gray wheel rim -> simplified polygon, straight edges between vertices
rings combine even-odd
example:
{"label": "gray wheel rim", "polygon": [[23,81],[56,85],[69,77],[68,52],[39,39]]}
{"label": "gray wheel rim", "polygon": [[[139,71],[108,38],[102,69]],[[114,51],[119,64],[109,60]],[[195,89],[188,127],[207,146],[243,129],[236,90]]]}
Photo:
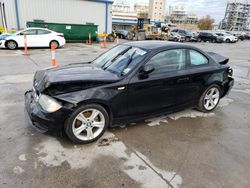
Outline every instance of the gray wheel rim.
{"label": "gray wheel rim", "polygon": [[73,134],[80,140],[84,141],[88,141],[93,139],[99,136],[103,130],[105,126],[105,119],[103,113],[96,109],[86,109],[78,114],[75,118],[72,125]]}
{"label": "gray wheel rim", "polygon": [[8,44],[8,48],[13,49],[17,48],[16,47],[16,43],[12,41],[9,41]]}
{"label": "gray wheel rim", "polygon": [[57,42],[52,42],[53,45],[54,43],[55,48],[59,48],[57,47],[59,46]]}
{"label": "gray wheel rim", "polygon": [[219,88],[213,87],[209,89],[205,95],[204,100],[204,107],[206,110],[210,110],[214,109],[217,105],[219,101],[220,95],[220,93],[218,89]]}

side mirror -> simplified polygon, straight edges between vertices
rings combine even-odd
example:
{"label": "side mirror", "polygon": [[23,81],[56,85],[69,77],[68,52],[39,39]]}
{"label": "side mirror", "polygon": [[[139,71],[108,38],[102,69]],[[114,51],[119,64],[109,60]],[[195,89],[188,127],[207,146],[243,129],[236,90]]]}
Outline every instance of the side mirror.
{"label": "side mirror", "polygon": [[140,80],[141,79],[145,79],[148,78],[148,75],[155,70],[155,69],[153,65],[145,65],[141,71],[139,75]]}
{"label": "side mirror", "polygon": [[142,72],[145,74],[149,74],[155,70],[154,66],[152,65],[145,65],[143,68]]}

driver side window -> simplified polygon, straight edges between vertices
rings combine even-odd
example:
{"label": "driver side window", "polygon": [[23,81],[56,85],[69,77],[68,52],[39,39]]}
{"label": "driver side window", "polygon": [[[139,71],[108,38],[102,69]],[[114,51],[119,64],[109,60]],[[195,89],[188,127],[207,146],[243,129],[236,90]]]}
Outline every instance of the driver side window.
{"label": "driver side window", "polygon": [[174,71],[182,70],[185,68],[186,64],[186,60],[185,49],[175,49],[173,50],[169,50],[161,52],[152,57],[146,64],[153,65],[155,69],[151,74],[160,74],[169,72]]}

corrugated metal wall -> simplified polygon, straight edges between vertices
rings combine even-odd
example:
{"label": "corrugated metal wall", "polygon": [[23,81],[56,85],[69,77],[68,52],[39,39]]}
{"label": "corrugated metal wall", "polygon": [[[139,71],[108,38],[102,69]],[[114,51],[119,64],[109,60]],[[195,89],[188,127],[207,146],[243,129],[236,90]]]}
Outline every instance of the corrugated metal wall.
{"label": "corrugated metal wall", "polygon": [[[76,0],[18,0],[19,15],[20,21],[20,27],[25,29],[27,21],[31,21],[35,19],[44,20],[48,22],[66,23],[83,24],[87,22],[93,23],[99,26],[98,28],[98,32],[104,32],[105,30],[106,7],[106,3],[94,2],[96,1]],[[8,7],[7,14],[7,20],[9,27],[13,28],[17,27],[16,21],[15,12],[14,0],[0,0],[6,2],[6,7]],[[111,7],[111,3],[108,7],[108,32],[111,32],[112,22]]]}
{"label": "corrugated metal wall", "polygon": [[[0,3],[3,4],[4,4],[6,17],[7,27],[9,29],[16,28],[16,20],[15,11],[15,7],[13,2],[15,1],[11,0],[0,0]],[[3,25],[2,21],[0,21],[0,25]],[[2,20],[1,13],[0,15],[0,20]]]}

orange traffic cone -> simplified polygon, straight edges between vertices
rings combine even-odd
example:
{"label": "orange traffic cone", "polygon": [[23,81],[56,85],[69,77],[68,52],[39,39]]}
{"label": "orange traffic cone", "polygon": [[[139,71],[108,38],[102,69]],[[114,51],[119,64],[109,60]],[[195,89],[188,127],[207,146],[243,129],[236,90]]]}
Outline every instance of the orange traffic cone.
{"label": "orange traffic cone", "polygon": [[24,55],[28,55],[27,41],[27,36],[28,35],[24,34]]}
{"label": "orange traffic cone", "polygon": [[118,44],[120,43],[119,38],[119,36],[117,36],[116,41],[117,45]]}
{"label": "orange traffic cone", "polygon": [[[106,38],[106,36],[104,36],[104,40],[102,41],[104,42],[99,43],[101,44],[101,48],[107,48],[106,41],[107,43]],[[103,47],[102,44],[102,43],[103,43]]]}
{"label": "orange traffic cone", "polygon": [[91,34],[90,32],[89,35],[89,40],[88,44],[91,45],[92,45]]}
{"label": "orange traffic cone", "polygon": [[57,64],[55,55],[56,51],[55,45],[53,42],[51,45],[51,50],[52,58],[51,63],[52,67],[57,67],[58,65]]}

